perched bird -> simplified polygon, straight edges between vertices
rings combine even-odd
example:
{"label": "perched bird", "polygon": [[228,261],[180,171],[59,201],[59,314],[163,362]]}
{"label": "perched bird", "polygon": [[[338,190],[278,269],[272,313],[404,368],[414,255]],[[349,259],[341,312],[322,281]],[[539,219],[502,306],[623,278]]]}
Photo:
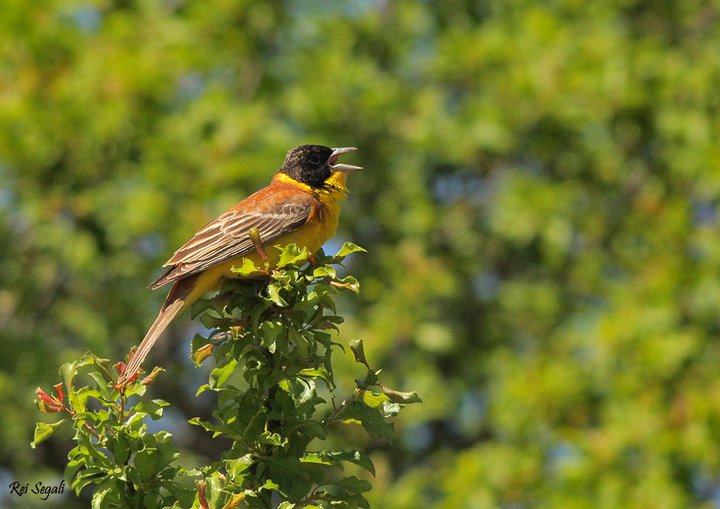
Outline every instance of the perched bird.
{"label": "perched bird", "polygon": [[302,145],[289,151],[270,184],[243,200],[198,231],[191,239],[178,249],[164,265],[169,268],[149,286],[153,289],[172,283],[171,289],[158,315],[132,356],[118,382],[123,383],[134,376],[158,338],[173,319],[206,293],[221,286],[223,279],[233,277],[232,267],[241,265],[244,257],[260,265],[267,259],[271,265],[277,263],[280,251],[263,247],[282,246],[294,243],[314,254],[337,230],[341,203],[346,195],[346,176],[363,168],[338,162],[339,155],[358,150],[352,147],[334,149],[319,145]]}

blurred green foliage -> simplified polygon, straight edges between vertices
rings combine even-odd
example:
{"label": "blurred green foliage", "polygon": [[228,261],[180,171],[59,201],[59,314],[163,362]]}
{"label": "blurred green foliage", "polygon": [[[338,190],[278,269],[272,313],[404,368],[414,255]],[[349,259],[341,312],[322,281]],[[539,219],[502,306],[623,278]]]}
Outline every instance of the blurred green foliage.
{"label": "blurred green foliage", "polygon": [[[339,239],[351,239],[370,251],[351,269],[364,284],[360,302],[345,302],[346,335],[360,337],[394,387],[413,387],[425,402],[408,410],[396,425],[403,439],[394,445],[372,444],[377,476],[371,496],[374,507],[710,508],[720,506],[720,122],[719,3],[706,1],[562,0],[543,2],[410,1],[117,1],[5,0],[0,18],[0,338],[4,349],[0,361],[0,480],[34,481],[58,475],[68,450],[53,444],[30,451],[33,388],[53,382],[55,366],[89,349],[117,359],[141,338],[164,296],[143,289],[170,253],[204,223],[267,182],[289,147],[310,142],[361,148],[354,161],[367,169],[353,177]],[[192,397],[201,377],[186,360],[192,334],[185,319],[152,355],[173,373],[152,388],[190,416],[201,411]],[[178,414],[178,439],[198,456],[217,456],[222,445],[200,440]],[[0,490],[4,504],[20,503]]]}

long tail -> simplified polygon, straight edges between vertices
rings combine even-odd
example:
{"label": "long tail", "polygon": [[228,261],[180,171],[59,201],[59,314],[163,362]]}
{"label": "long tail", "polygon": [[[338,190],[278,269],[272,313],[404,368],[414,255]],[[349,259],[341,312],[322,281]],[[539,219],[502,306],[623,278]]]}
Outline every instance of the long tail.
{"label": "long tail", "polygon": [[119,378],[118,383],[121,384],[132,378],[139,369],[157,340],[169,324],[184,308],[187,302],[186,298],[195,285],[196,278],[191,276],[176,282],[169,293],[161,310],[140,344],[131,357],[124,372]]}

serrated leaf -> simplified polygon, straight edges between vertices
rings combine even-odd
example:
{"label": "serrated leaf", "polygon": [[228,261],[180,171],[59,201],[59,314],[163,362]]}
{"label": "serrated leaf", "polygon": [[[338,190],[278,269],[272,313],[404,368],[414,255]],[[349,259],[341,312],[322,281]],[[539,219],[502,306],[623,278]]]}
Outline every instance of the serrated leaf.
{"label": "serrated leaf", "polygon": [[278,263],[278,268],[284,268],[292,265],[298,267],[307,262],[309,256],[307,248],[303,247],[302,249],[293,243],[284,247],[276,246],[281,252]]}
{"label": "serrated leaf", "polygon": [[259,443],[271,445],[280,446],[284,445],[286,441],[277,433],[273,433],[266,431],[259,436],[257,440]]}
{"label": "serrated leaf", "polygon": [[280,294],[281,288],[276,284],[272,284],[267,286],[268,299],[278,306],[281,307],[287,307],[288,303]]}

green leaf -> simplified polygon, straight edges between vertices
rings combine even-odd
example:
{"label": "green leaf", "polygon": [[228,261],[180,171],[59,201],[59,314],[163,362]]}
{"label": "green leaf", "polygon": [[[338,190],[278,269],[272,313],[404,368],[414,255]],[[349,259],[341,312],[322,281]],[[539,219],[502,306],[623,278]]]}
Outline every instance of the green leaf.
{"label": "green leaf", "polygon": [[74,477],[72,477],[71,486],[75,491],[78,496],[83,488],[91,484],[97,484],[108,477],[105,470],[99,467],[91,466],[78,471]]}
{"label": "green leaf", "polygon": [[383,393],[374,393],[368,390],[361,390],[361,401],[366,405],[373,408],[378,408],[383,406],[389,399],[389,397]]}
{"label": "green leaf", "polygon": [[211,389],[210,385],[208,384],[204,384],[200,386],[196,392],[195,397],[197,397],[204,392]]}
{"label": "green leaf", "polygon": [[[262,344],[270,349],[272,354],[275,350],[277,341],[284,339],[288,327],[279,320],[274,320],[272,321],[268,320],[261,324],[258,329],[262,339]],[[286,348],[283,345],[282,348]]]}
{"label": "green leaf", "polygon": [[82,356],[76,363],[76,367],[78,368],[86,366],[95,364],[97,356],[89,352],[85,352]]}
{"label": "green leaf", "polygon": [[68,362],[63,364],[60,368],[60,373],[63,378],[65,385],[69,394],[74,388],[74,384],[75,378],[77,374],[77,362]]}
{"label": "green leaf", "polygon": [[162,497],[158,492],[153,491],[146,494],[142,499],[143,509],[160,509],[162,506]]}
{"label": "green leaf", "polygon": [[340,250],[336,253],[335,257],[343,258],[353,253],[358,252],[367,252],[365,249],[351,242],[347,241],[343,245]]}
{"label": "green leaf", "polygon": [[91,509],[101,509],[106,506],[103,505],[104,500],[112,491],[112,487],[104,487],[106,488],[96,490],[93,495],[91,502]]}
{"label": "green leaf", "polygon": [[247,470],[253,465],[255,460],[251,454],[247,454],[239,458],[226,460],[225,462],[226,471],[233,481],[237,483],[242,481],[242,477]]}
{"label": "green leaf", "polygon": [[350,476],[341,480],[339,484],[342,487],[353,493],[357,493],[366,492],[371,490],[371,486],[369,482],[365,480],[360,479],[354,476]]}
{"label": "green leaf", "polygon": [[101,396],[99,391],[91,388],[87,386],[83,386],[78,389],[73,391],[68,394],[68,400],[73,410],[77,413],[84,413],[86,410],[87,400],[91,397],[99,400]]}
{"label": "green leaf", "polygon": [[349,290],[358,295],[360,291],[360,285],[358,280],[353,276],[346,276],[345,278],[339,279],[333,282],[335,287],[339,287],[343,289]]}
{"label": "green leaf", "polygon": [[387,395],[390,400],[396,403],[407,404],[418,403],[422,403],[421,399],[416,392],[404,392],[396,391],[387,387],[381,384],[380,386],[384,394]]}
{"label": "green leaf", "polygon": [[291,395],[296,407],[315,397],[316,391],[315,382],[311,380],[304,380],[295,378],[282,380],[279,386]]}
{"label": "green leaf", "polygon": [[213,309],[213,304],[212,300],[206,299],[197,299],[191,306],[190,315],[192,320],[198,316],[208,310]]}
{"label": "green leaf", "polygon": [[309,255],[307,250],[304,246],[301,250],[295,243],[283,247],[275,246],[282,251],[281,252],[278,263],[278,268],[284,268],[290,266],[294,266],[298,267],[307,262]]}
{"label": "green leaf", "polygon": [[158,469],[160,457],[156,448],[145,448],[135,454],[132,464],[137,470],[143,480],[151,480],[156,474]]}
{"label": "green leaf", "polygon": [[310,419],[303,424],[301,428],[303,433],[307,436],[313,438],[318,438],[324,440],[327,436],[327,431],[323,425],[319,421]]}
{"label": "green leaf", "polygon": [[96,382],[97,388],[103,400],[107,402],[114,401],[111,394],[112,390],[108,386],[107,380],[104,377],[100,372],[93,371],[87,374]]}
{"label": "green leaf", "polygon": [[264,431],[257,439],[258,443],[270,445],[281,446],[285,444],[286,440],[281,437],[278,433],[273,433],[268,431]]}
{"label": "green leaf", "polygon": [[368,387],[376,385],[378,380],[378,376],[381,372],[381,370],[376,371],[369,369],[365,377],[361,379],[356,379],[356,383],[360,388],[364,389]]}
{"label": "green leaf", "polygon": [[357,339],[349,341],[349,346],[355,358],[356,362],[364,364],[369,370],[370,368],[365,355],[364,348],[363,339]]}
{"label": "green leaf", "polygon": [[308,453],[299,459],[303,463],[313,463],[331,466],[335,463],[332,460],[328,459],[323,452],[318,453]]}
{"label": "green leaf", "polygon": [[265,481],[265,482],[259,489],[263,490],[261,489],[276,491],[280,492],[280,487],[277,483],[270,479],[269,479]]}
{"label": "green leaf", "polygon": [[119,433],[118,435],[109,439],[107,443],[108,448],[113,455],[116,464],[121,465],[125,464],[132,452],[129,440],[126,434]]}
{"label": "green leaf", "polygon": [[322,452],[326,457],[338,461],[346,461],[360,466],[375,475],[375,470],[374,465],[370,458],[365,452],[355,450],[357,451],[328,451]]}
{"label": "green leaf", "polygon": [[272,284],[267,286],[268,299],[278,306],[281,307],[288,307],[288,302],[280,295],[281,287],[277,284]]}
{"label": "green leaf", "polygon": [[47,423],[41,422],[36,424],[33,440],[31,443],[31,447],[34,448],[39,444],[43,442],[53,435],[55,431],[61,427],[65,421],[65,419],[54,423]]}
{"label": "green leaf", "polygon": [[233,358],[228,361],[227,363],[212,370],[210,376],[210,381],[213,388],[217,387],[221,387],[235,370],[238,364],[238,360]]}
{"label": "green leaf", "polygon": [[169,403],[163,400],[159,399],[155,399],[150,401],[142,401],[135,406],[136,411],[147,413],[154,421],[162,417],[163,412],[163,408],[169,406]]}
{"label": "green leaf", "polygon": [[351,419],[359,420],[365,429],[372,438],[384,438],[391,442],[392,438],[392,426],[385,419],[378,409],[367,406],[363,402],[355,400],[348,405],[343,413],[344,420]]}
{"label": "green leaf", "polygon": [[319,279],[328,277],[332,279],[336,278],[337,274],[336,270],[331,266],[327,265],[316,267],[313,271],[313,278]]}
{"label": "green leaf", "polygon": [[236,275],[249,278],[253,278],[263,274],[262,270],[249,259],[247,258],[242,258],[242,262],[240,266],[232,266],[231,271]]}
{"label": "green leaf", "polygon": [[117,377],[116,373],[112,367],[109,359],[103,358],[93,355],[93,360],[98,372],[99,372],[106,383],[114,381]]}
{"label": "green leaf", "polygon": [[396,403],[389,401],[385,401],[380,408],[381,415],[386,418],[391,417],[396,415],[400,412],[401,408],[401,403]]}
{"label": "green leaf", "polygon": [[314,379],[319,378],[326,382],[330,388],[334,388],[334,384],[331,373],[323,366],[317,368],[307,368],[302,370],[297,374],[301,377],[310,378]]}

